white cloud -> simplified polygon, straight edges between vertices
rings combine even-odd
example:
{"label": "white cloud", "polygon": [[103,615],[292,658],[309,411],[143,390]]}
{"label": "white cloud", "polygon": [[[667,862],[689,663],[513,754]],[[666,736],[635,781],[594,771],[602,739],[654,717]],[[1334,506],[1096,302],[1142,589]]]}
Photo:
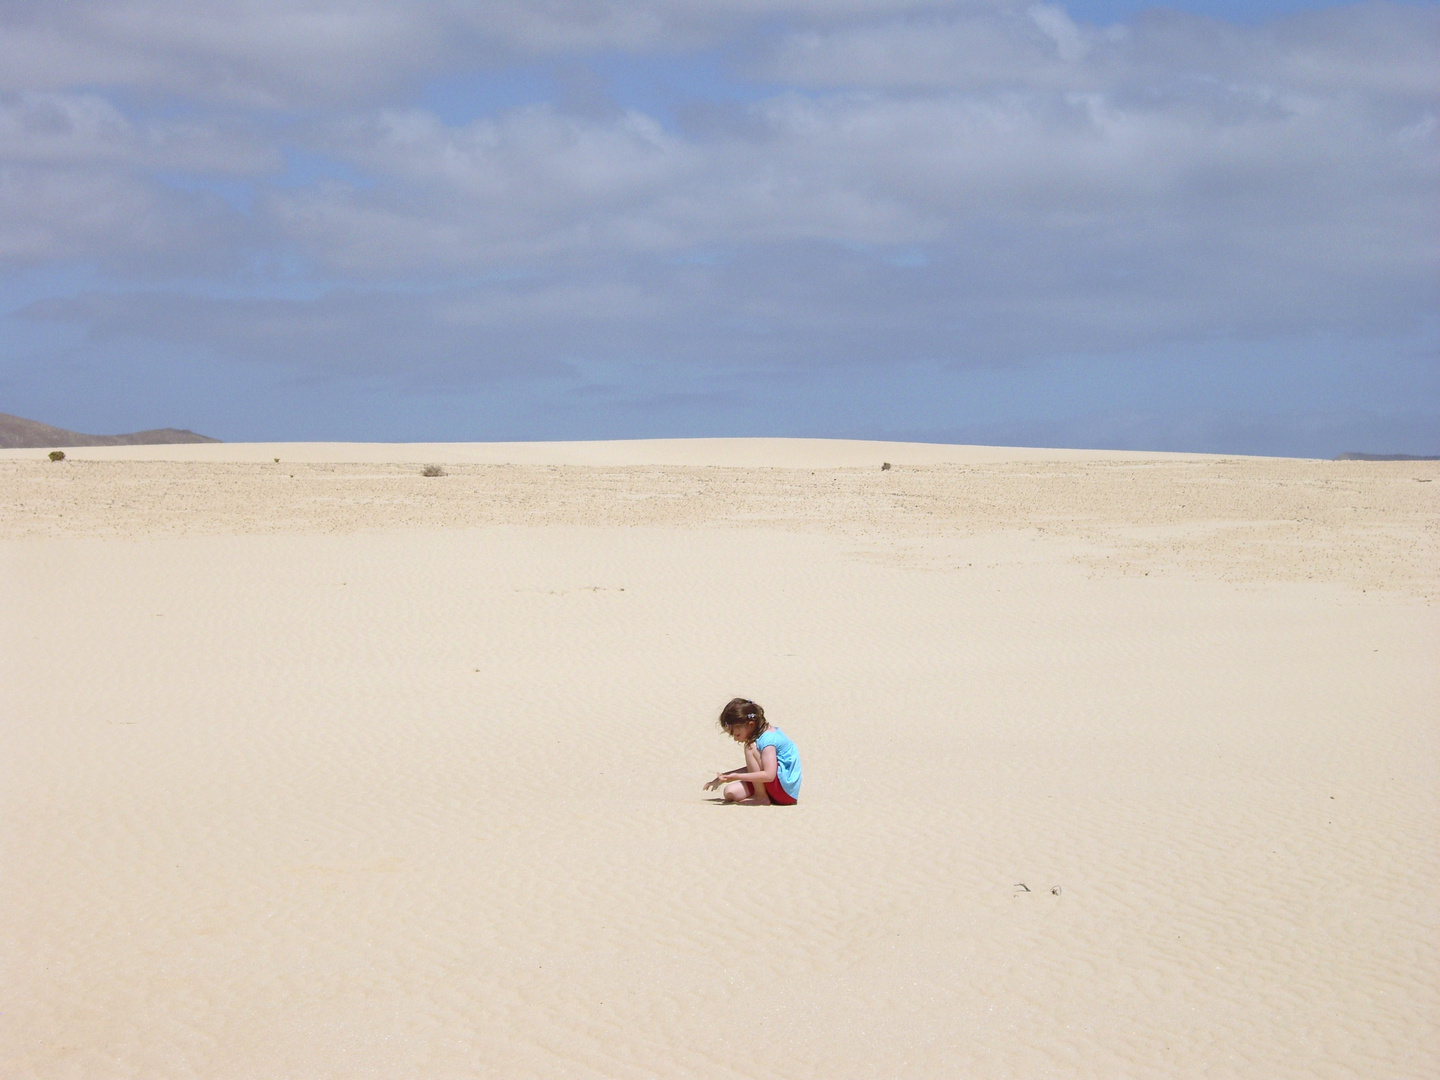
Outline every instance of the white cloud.
{"label": "white cloud", "polygon": [[64,89],[82,85],[187,95],[203,101],[228,101],[248,106],[274,108],[303,102],[344,100],[347,95],[374,93],[406,77],[429,70],[444,53],[444,21],[436,18],[435,4],[314,3],[291,0],[238,0],[226,3],[180,0],[128,0],[37,5],[20,0],[0,4],[0,89]]}
{"label": "white cloud", "polygon": [[98,94],[25,91],[8,101],[0,100],[0,162],[53,165],[132,166],[147,169],[169,169],[230,176],[263,174],[277,170],[283,162],[278,150],[259,139],[252,125],[231,121],[183,119],[129,119],[106,98]]}
{"label": "white cloud", "polygon": [[[668,357],[709,361],[742,354],[776,364],[904,357],[963,361],[1140,347],[1162,341],[1411,326],[1431,308],[1440,167],[1433,74],[1440,15],[1432,9],[1369,4],[1246,28],[1159,12],[1118,29],[1079,25],[1057,4],[733,3],[708,4],[234,5],[0,5],[0,69],[18,90],[0,103],[0,258],[25,263],[86,259],[114,268],[228,268],[287,265],[316,281],[348,283],[320,301],[158,299],[116,307],[98,299],[33,308],[32,316],[83,321],[98,333],[143,333],[269,355],[286,349],[319,363],[448,367],[558,363],[563,355]],[[742,104],[712,102],[670,126],[634,107],[575,111],[540,103],[452,125],[390,93],[391,87],[452,66],[466,49],[482,58],[604,49],[675,49],[729,33],[740,48],[748,20],[779,14],[795,24],[746,55],[746,73],[790,88]],[[162,182],[165,170],[256,183],[253,212]],[[267,184],[287,145],[345,165],[327,178]],[[185,108],[136,107],[142,89],[166,102]],[[67,89],[88,63],[87,85],[130,89]]]}
{"label": "white cloud", "polygon": [[72,0],[41,5],[29,0],[0,0],[0,91],[62,89],[85,85],[175,94],[265,108],[377,99],[396,87],[442,72],[486,63],[605,51],[672,52],[712,45],[757,20],[794,19],[818,23],[936,7],[916,0],[493,0],[129,0]]}
{"label": "white cloud", "polygon": [[253,177],[277,170],[283,164],[279,151],[257,139],[248,124],[188,118],[131,120],[100,94],[27,91],[0,103],[0,265],[88,260],[120,273],[159,274],[234,270],[240,258],[242,224],[233,210],[214,194],[168,186],[158,176],[169,173],[205,178]]}
{"label": "white cloud", "polygon": [[[274,195],[266,206],[278,228],[332,273],[367,277],[461,271],[589,272],[605,276],[700,249],[723,250],[732,265],[777,260],[777,245],[816,243],[871,252],[871,271],[841,259],[807,261],[800,280],[810,299],[788,290],[797,321],[806,307],[838,302],[833,274],[881,273],[887,248],[921,246],[928,254],[928,276],[947,275],[931,311],[964,311],[969,325],[1022,317],[1035,332],[995,331],[974,340],[1057,339],[1111,345],[1169,334],[1278,332],[1313,325],[1375,324],[1413,312],[1433,257],[1436,133],[1420,119],[1399,127],[1377,121],[1373,102],[1350,94],[1205,84],[1191,93],[1149,99],[1083,92],[785,95],[748,108],[748,135],[682,136],[633,113],[592,121],[536,106],[456,129],[421,113],[383,114],[332,133],[328,148],[379,180],[368,190],[339,184]],[[866,307],[864,290],[842,301]]]}
{"label": "white cloud", "polygon": [[141,282],[178,275],[234,274],[244,266],[243,252],[249,244],[233,211],[218,198],[202,193],[169,190],[120,170],[71,167],[45,168],[22,165],[0,166],[0,266],[64,265],[70,261],[94,264],[117,280]]}

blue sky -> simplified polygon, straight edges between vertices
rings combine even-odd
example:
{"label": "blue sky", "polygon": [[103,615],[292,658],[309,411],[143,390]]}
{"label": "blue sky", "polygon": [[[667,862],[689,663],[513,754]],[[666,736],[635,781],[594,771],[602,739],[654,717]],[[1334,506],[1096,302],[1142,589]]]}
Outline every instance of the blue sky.
{"label": "blue sky", "polygon": [[0,1],[0,410],[91,433],[180,425],[223,438],[416,440],[801,435],[1333,456],[1344,449],[1440,454],[1440,322],[1437,318],[1440,10],[1435,4],[1183,3],[852,0],[662,0],[577,4],[169,0],[51,5]]}

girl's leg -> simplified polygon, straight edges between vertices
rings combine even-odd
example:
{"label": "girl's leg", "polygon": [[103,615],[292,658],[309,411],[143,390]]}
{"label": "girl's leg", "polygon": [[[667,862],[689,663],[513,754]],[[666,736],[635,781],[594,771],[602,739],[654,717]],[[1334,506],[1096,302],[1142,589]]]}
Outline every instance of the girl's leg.
{"label": "girl's leg", "polygon": [[[745,749],[747,771],[754,772],[760,771],[763,767],[760,752],[751,744],[746,744]],[[751,783],[752,794],[751,801],[758,805],[768,805],[771,801],[764,784],[757,781]]]}
{"label": "girl's leg", "polygon": [[[737,781],[726,785],[723,790],[723,796],[726,802],[743,802],[748,801],[758,805],[768,805],[771,801],[763,783],[755,782],[749,784]],[[762,769],[760,754],[752,745],[747,745],[745,749],[746,769],[750,772],[756,772]]]}

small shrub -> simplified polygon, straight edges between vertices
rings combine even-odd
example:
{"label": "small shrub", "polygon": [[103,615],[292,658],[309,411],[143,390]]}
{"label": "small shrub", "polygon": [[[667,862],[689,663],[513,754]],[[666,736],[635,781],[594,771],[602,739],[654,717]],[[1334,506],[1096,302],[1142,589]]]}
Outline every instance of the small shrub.
{"label": "small shrub", "polygon": [[443,469],[437,465],[426,465],[422,471],[422,475],[426,477],[439,477],[444,475]]}
{"label": "small shrub", "polygon": [[57,450],[52,450],[48,456],[50,461],[55,462],[61,461],[65,459],[65,455],[63,451]]}
{"label": "small shrub", "polygon": [[883,462],[881,467],[882,471],[887,471],[892,469],[891,463],[887,462]]}

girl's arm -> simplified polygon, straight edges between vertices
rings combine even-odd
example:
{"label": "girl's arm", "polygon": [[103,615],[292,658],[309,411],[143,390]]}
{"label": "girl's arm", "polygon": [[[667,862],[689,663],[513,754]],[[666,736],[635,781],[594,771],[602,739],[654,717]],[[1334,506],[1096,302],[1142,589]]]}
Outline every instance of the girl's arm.
{"label": "girl's arm", "polygon": [[714,777],[704,785],[704,790],[712,790],[736,779],[738,775],[744,772],[744,768],[717,773]]}
{"label": "girl's arm", "polygon": [[722,774],[732,781],[758,782],[763,784],[768,783],[776,778],[777,772],[777,760],[775,748],[767,745],[761,752],[761,771],[753,771],[738,770]]}

